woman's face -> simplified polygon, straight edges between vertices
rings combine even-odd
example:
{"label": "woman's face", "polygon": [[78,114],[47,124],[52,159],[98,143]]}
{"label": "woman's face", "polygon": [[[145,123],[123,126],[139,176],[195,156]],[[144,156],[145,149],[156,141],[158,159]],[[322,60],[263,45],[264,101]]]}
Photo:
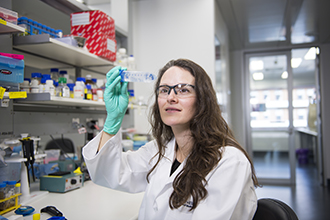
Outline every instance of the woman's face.
{"label": "woman's face", "polygon": [[[195,109],[196,97],[195,91],[190,87],[192,94],[185,96],[180,97],[176,95],[173,89],[172,89],[167,97],[158,97],[158,104],[162,121],[173,129],[178,129],[182,130],[189,129],[189,123],[195,113]],[[169,86],[174,86],[178,84],[189,84],[195,86],[195,79],[190,72],[184,69],[174,66],[166,71],[162,77],[160,82],[160,86],[166,85]]]}

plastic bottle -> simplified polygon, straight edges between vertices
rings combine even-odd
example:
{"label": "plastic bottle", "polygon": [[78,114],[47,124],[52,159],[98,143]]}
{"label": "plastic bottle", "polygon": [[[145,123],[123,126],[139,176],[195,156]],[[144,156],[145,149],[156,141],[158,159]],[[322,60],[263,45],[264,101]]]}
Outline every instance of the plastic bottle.
{"label": "plastic bottle", "polygon": [[84,91],[85,87],[83,81],[76,81],[75,84],[73,91],[74,89],[74,98],[77,99],[84,99]]}
{"label": "plastic bottle", "polygon": [[96,80],[97,79],[93,80],[91,75],[86,75],[86,88],[89,85],[91,85],[91,90],[92,96],[91,100],[97,100],[97,89]]}
{"label": "plastic bottle", "polygon": [[90,75],[86,75],[86,80],[85,84],[88,85],[94,86],[93,85],[95,84],[93,80],[92,81],[92,76]]}
{"label": "plastic bottle", "polygon": [[36,81],[37,83],[37,85],[39,85],[42,77],[42,74],[40,73],[34,72],[36,73],[31,73],[31,84],[32,82],[32,81]]}
{"label": "plastic bottle", "polygon": [[93,101],[97,101],[98,100],[97,89],[98,91],[97,80],[96,78],[92,78],[92,80],[94,83],[94,85],[92,87],[92,95],[93,95],[92,99]]}
{"label": "plastic bottle", "polygon": [[24,78],[23,84],[22,82],[20,85],[21,91],[27,91],[25,92],[30,93],[30,86],[31,80],[28,78]]}
{"label": "plastic bottle", "polygon": [[156,80],[157,76],[155,74],[147,72],[139,71],[126,71],[122,69],[120,72],[121,77],[121,81],[124,82],[144,82],[149,83],[155,80]]}
{"label": "plastic bottle", "polygon": [[97,101],[101,102],[105,101],[103,99],[103,89],[99,88],[98,90],[97,88]]}
{"label": "plastic bottle", "polygon": [[58,81],[59,75],[59,69],[57,68],[52,68],[50,69],[51,79],[52,79],[56,81]]}
{"label": "plastic bottle", "polygon": [[40,84],[38,80],[31,80],[30,88],[30,92],[33,93],[39,93],[39,86]]}
{"label": "plastic bottle", "polygon": [[51,96],[55,96],[55,90],[54,81],[51,79],[47,79],[46,81],[45,88],[44,92],[47,93],[47,92],[50,93]]}
{"label": "plastic bottle", "polygon": [[128,58],[128,65],[127,69],[131,71],[136,69],[135,63],[135,59],[133,55],[130,55]]}
{"label": "plastic bottle", "polygon": [[75,84],[73,83],[67,83],[68,88],[69,86],[70,92],[70,98],[74,98],[74,88]]}
{"label": "plastic bottle", "polygon": [[44,93],[45,91],[46,80],[50,79],[51,77],[51,75],[49,74],[45,74],[43,75],[42,76],[42,77],[40,81],[39,88],[39,93]]}
{"label": "plastic bottle", "polygon": [[60,71],[59,72],[59,77],[63,77],[67,79],[67,83],[69,78],[67,71],[66,70],[62,70]]}
{"label": "plastic bottle", "polygon": [[128,90],[129,96],[129,103],[131,104],[135,104],[136,102],[134,91],[135,90]]}
{"label": "plastic bottle", "polygon": [[66,81],[67,79],[63,77],[60,77],[59,79],[59,83],[57,89],[56,95],[60,97],[62,97],[69,98],[70,96],[70,90],[68,86],[66,85]]}
{"label": "plastic bottle", "polygon": [[86,99],[88,100],[92,100],[92,90],[91,92],[92,89],[90,84],[86,85],[87,90]]}
{"label": "plastic bottle", "polygon": [[[16,195],[21,193],[21,183],[16,183],[15,186],[15,193]],[[18,203],[16,204],[20,204],[20,197],[18,197]]]}
{"label": "plastic bottle", "polygon": [[118,61],[118,65],[119,65],[124,68],[127,68],[128,62],[128,57],[126,53],[126,49],[124,48],[120,48],[118,51],[118,58],[117,56]]}
{"label": "plastic bottle", "polygon": [[39,93],[44,93],[46,81],[46,78],[42,78],[40,83],[39,86]]}

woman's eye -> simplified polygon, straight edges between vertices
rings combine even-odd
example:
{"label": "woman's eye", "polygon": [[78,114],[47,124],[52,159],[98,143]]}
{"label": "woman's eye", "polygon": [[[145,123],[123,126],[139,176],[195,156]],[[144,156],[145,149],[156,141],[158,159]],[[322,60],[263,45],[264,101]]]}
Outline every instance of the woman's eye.
{"label": "woman's eye", "polygon": [[168,93],[168,89],[167,88],[163,88],[158,91],[161,93]]}
{"label": "woman's eye", "polygon": [[188,88],[180,88],[179,92],[182,93],[189,93],[190,92]]}

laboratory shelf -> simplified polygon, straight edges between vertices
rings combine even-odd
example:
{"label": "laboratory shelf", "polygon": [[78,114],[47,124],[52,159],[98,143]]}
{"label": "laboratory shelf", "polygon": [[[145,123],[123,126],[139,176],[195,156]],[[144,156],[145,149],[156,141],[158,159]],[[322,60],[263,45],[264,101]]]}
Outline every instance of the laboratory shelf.
{"label": "laboratory shelf", "polygon": [[[52,38],[47,34],[39,34],[41,35],[17,36],[13,36],[13,46],[14,50],[25,56],[26,61],[26,65],[34,67],[43,68],[47,68],[69,66],[78,67],[89,70],[105,74],[115,65],[111,62],[96,55],[91,53],[83,48],[75,47]],[[34,58],[39,57],[43,61],[37,60]]]}
{"label": "laboratory shelf", "polygon": [[104,102],[95,101],[89,100],[82,100],[70,98],[51,96],[50,93],[28,93],[26,99],[16,99],[15,102],[16,103],[34,104],[45,105],[67,106],[80,107],[98,107],[105,108],[105,106]]}
{"label": "laboratory shelf", "polygon": [[25,31],[25,29],[24,28],[17,25],[13,24],[9,22],[3,21],[5,20],[0,20],[0,34],[4,34],[19,33],[24,33]]}
{"label": "laboratory shelf", "polygon": [[[58,97],[54,96],[50,96],[50,93],[28,93],[26,99],[15,99],[14,101],[14,105],[15,103],[22,104],[43,105],[56,106],[64,106],[79,107],[84,108],[105,109],[105,104],[104,102],[88,100],[83,100],[71,98]],[[142,105],[129,103],[128,108],[129,109],[147,109],[147,105],[143,104]]]}

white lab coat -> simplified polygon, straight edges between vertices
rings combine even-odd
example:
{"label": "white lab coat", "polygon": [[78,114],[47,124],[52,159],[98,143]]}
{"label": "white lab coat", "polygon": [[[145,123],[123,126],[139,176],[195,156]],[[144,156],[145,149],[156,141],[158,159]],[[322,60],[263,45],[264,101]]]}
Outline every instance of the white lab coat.
{"label": "white lab coat", "polygon": [[191,212],[188,211],[192,201],[191,199],[178,209],[170,209],[169,204],[169,198],[173,190],[172,185],[174,179],[181,170],[185,163],[184,161],[170,177],[171,166],[175,158],[175,139],[168,143],[164,158],[160,162],[157,167],[149,177],[149,184],[146,179],[146,175],[156,162],[157,156],[150,161],[150,160],[157,152],[157,146],[155,141],[151,141],[136,151],[122,152],[121,141],[121,134],[119,131],[118,134],[111,138],[100,151],[96,154],[101,134],[98,135],[83,148],[83,155],[92,180],[97,184],[119,190],[132,193],[145,192],[139,213],[139,220],[145,220],[178,219],[182,220],[191,219],[198,220],[202,219],[209,220],[252,220],[257,206],[257,199],[251,175],[250,163],[242,152],[236,148],[232,147],[226,147],[222,158],[216,168],[211,171],[206,177],[207,183],[206,187],[208,194],[206,198],[200,202],[195,210]]}

